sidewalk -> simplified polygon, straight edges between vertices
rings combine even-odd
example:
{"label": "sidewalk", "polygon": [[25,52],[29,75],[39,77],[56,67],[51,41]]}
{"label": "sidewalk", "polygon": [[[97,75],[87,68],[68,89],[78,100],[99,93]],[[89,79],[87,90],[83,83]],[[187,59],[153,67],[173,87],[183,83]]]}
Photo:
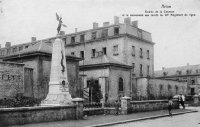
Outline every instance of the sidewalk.
{"label": "sidewalk", "polygon": [[[166,110],[160,110],[160,111],[142,112],[138,113],[134,113],[127,115],[117,115],[119,116],[111,115],[104,115],[92,116],[84,117],[84,119],[82,120],[71,120],[61,121],[51,122],[41,123],[31,124],[12,126],[13,127],[85,127],[83,126],[91,127],[95,127],[109,125],[113,125],[119,123],[123,123],[137,121],[149,119],[152,119],[162,117],[169,117],[168,115],[168,111]],[[179,109],[175,109],[177,110],[172,110],[172,112],[175,116],[176,115],[187,113],[194,112],[194,110],[186,109],[185,110]]]}

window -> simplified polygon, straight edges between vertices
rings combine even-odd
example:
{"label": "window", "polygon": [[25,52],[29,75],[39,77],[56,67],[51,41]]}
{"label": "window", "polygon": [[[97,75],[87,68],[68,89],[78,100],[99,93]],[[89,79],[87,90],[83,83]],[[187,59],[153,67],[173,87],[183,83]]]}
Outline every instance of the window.
{"label": "window", "polygon": [[30,46],[26,45],[25,48],[28,48]]}
{"label": "window", "polygon": [[177,94],[178,94],[179,89],[178,86],[175,86],[176,95]]}
{"label": "window", "polygon": [[75,52],[70,52],[72,53],[70,54],[74,56],[75,54]]}
{"label": "window", "polygon": [[119,35],[119,27],[114,27],[114,35]]}
{"label": "window", "polygon": [[121,77],[119,78],[118,87],[119,92],[120,91],[124,91],[123,79]]}
{"label": "window", "polygon": [[140,66],[140,76],[143,76],[143,67],[141,63]]}
{"label": "window", "polygon": [[191,95],[194,95],[195,93],[195,88],[191,88]]}
{"label": "window", "polygon": [[63,38],[63,40],[66,47],[67,44],[67,38]]}
{"label": "window", "polygon": [[135,72],[135,63],[132,63],[132,72]]}
{"label": "window", "polygon": [[96,39],[96,36],[97,32],[92,32],[92,35],[91,39],[94,40]]}
{"label": "window", "polygon": [[171,90],[171,86],[172,85],[168,84],[168,89],[169,93]]}
{"label": "window", "polygon": [[106,55],[107,51],[106,52],[106,47],[104,47],[102,48],[103,52],[103,55]]}
{"label": "window", "polygon": [[132,46],[132,56],[135,56],[135,46]]}
{"label": "window", "polygon": [[94,49],[92,49],[92,56],[90,57],[95,57],[96,50]]}
{"label": "window", "polygon": [[84,51],[80,51],[80,57],[83,58],[84,58]]}
{"label": "window", "polygon": [[19,51],[20,51],[24,48],[22,47],[23,46],[19,47]]}
{"label": "window", "polygon": [[195,83],[195,79],[193,77],[191,80],[191,85],[194,85]]}
{"label": "window", "polygon": [[114,45],[116,46],[113,46],[113,55],[118,55],[118,45]]}
{"label": "window", "polygon": [[75,43],[75,37],[73,37],[75,36],[71,37],[71,43]]}
{"label": "window", "polygon": [[9,55],[11,50],[9,49],[7,49],[7,55]]}
{"label": "window", "polygon": [[140,58],[143,58],[143,52],[141,47],[140,50]]}
{"label": "window", "polygon": [[163,86],[164,85],[160,84],[160,94],[162,97],[163,90]]}
{"label": "window", "polygon": [[106,30],[102,30],[102,38],[106,38],[108,35],[108,29],[104,29]]}
{"label": "window", "polygon": [[17,52],[17,47],[16,47],[14,48],[13,49],[13,53]]}
{"label": "window", "polygon": [[83,33],[81,36],[80,34],[80,42],[84,42],[85,41],[85,37]]}
{"label": "window", "polygon": [[150,59],[150,54],[148,49],[147,52],[147,59]]}
{"label": "window", "polygon": [[150,70],[150,66],[148,64],[147,66],[147,74],[149,77]]}

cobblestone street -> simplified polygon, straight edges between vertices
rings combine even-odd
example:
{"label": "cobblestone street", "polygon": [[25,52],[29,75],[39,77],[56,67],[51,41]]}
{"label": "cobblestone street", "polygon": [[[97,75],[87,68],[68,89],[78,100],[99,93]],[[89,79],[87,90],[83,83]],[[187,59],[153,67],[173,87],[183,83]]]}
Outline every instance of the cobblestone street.
{"label": "cobblestone street", "polygon": [[[132,126],[137,127],[200,127],[200,113],[198,112],[194,112],[196,113],[190,113],[181,115],[177,115],[172,117],[165,117],[156,119],[148,120],[141,121],[128,123],[124,124],[120,124],[112,126],[113,127],[134,127]],[[197,107],[199,108],[195,108],[199,111],[200,111],[200,107]]]}

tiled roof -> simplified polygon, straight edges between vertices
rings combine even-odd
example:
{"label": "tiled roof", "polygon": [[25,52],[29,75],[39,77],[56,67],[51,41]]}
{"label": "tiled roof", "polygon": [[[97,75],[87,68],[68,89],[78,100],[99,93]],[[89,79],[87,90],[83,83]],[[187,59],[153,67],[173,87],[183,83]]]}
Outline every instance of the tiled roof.
{"label": "tiled roof", "polygon": [[[19,51],[15,53],[5,56],[6,57],[12,57],[17,56],[21,55],[19,56],[26,54],[35,53],[39,52],[40,53],[45,53],[52,54],[52,45],[49,44],[41,41],[36,43],[32,45],[31,45],[27,48],[26,48],[21,51]],[[70,54],[65,53],[67,54],[66,55],[67,57],[76,58],[81,59]]]}
{"label": "tiled roof", "polygon": [[52,47],[49,45],[41,41],[33,45],[28,47],[29,48],[24,49],[21,51],[16,54],[24,54],[36,52],[50,53],[51,55],[52,51]]}
{"label": "tiled roof", "polygon": [[163,70],[159,70],[154,72],[155,77],[160,77],[164,76],[164,73],[166,73],[166,76],[182,75],[186,75],[191,74],[189,75],[194,74],[200,74],[200,64],[196,64],[198,65],[191,65],[183,66],[168,68],[164,68]]}

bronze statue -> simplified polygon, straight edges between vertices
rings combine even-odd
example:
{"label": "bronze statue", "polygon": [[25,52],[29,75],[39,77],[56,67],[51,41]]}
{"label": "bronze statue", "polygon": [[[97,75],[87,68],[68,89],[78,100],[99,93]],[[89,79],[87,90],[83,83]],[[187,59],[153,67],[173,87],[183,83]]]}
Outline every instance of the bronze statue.
{"label": "bronze statue", "polygon": [[57,29],[58,35],[60,31],[62,26],[64,27],[68,27],[66,25],[62,23],[62,17],[60,16],[56,13],[56,17],[58,22],[59,22]]}

